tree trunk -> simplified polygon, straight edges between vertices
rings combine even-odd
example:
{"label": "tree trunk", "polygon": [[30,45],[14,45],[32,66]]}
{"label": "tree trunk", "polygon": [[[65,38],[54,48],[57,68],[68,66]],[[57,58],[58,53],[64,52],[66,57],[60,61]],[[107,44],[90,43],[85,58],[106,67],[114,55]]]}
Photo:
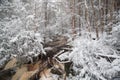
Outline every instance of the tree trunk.
{"label": "tree trunk", "polygon": [[76,34],[76,30],[75,29],[76,25],[75,14],[75,0],[72,0],[72,14],[73,12],[72,17],[72,33],[75,34]]}
{"label": "tree trunk", "polygon": [[47,16],[47,10],[48,0],[45,0],[44,5],[44,12],[45,10],[44,16],[45,24],[44,22],[46,28],[47,26],[47,19],[48,21]]}

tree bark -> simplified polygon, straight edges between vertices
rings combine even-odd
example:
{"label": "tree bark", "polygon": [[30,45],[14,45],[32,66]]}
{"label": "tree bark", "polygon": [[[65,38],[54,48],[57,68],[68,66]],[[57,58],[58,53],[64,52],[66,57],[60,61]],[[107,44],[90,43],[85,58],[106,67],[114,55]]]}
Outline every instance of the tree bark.
{"label": "tree bark", "polygon": [[72,0],[72,14],[73,12],[72,17],[72,33],[75,34],[76,34],[76,30],[75,29],[76,25],[75,14],[75,0]]}

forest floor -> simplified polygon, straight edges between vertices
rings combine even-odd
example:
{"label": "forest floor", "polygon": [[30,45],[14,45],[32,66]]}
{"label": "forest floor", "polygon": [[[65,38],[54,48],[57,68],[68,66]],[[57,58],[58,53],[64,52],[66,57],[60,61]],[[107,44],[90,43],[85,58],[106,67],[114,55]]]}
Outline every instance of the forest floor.
{"label": "forest floor", "polygon": [[[38,56],[33,58],[33,62],[29,62],[27,63],[16,61],[19,59],[15,58],[12,58],[5,64],[3,69],[0,72],[0,79],[3,80],[66,80],[66,77],[69,72],[69,67],[70,69],[71,62],[67,60],[61,61],[63,60],[60,60],[58,56],[67,52],[71,52],[71,47],[73,46],[68,45],[67,37],[61,36],[55,38],[54,39],[52,42],[48,42],[42,45],[44,45],[44,50],[45,48],[46,55],[38,55]],[[67,63],[67,67],[66,65]]]}
{"label": "forest floor", "polygon": [[[74,40],[65,36],[57,35],[52,38],[52,41],[50,41],[42,43],[45,52],[44,54],[40,54],[36,56],[31,56],[29,61],[25,61],[27,60],[26,57],[19,56],[22,58],[19,61],[19,57],[13,57],[9,59],[0,71],[0,80],[79,80],[104,80],[118,80],[120,79],[119,74],[120,76],[120,67],[119,69],[120,64],[119,49],[116,48],[111,45],[116,44],[117,41],[115,36],[111,36],[103,37],[98,40],[95,38],[89,38],[89,36],[75,36]],[[114,43],[114,37],[116,41]],[[119,43],[119,38],[118,41]]]}

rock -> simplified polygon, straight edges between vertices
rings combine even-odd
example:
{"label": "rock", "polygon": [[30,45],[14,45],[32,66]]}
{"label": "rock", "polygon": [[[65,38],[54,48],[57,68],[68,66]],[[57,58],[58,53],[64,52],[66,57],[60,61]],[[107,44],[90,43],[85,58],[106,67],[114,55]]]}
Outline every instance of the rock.
{"label": "rock", "polygon": [[4,69],[4,70],[15,67],[16,66],[16,62],[17,62],[16,58],[14,58],[10,60],[6,65]]}
{"label": "rock", "polygon": [[[2,56],[2,60],[0,57],[0,70],[3,70],[7,63],[10,59],[10,55],[4,55],[6,56]],[[1,56],[1,55],[0,54],[0,56]]]}
{"label": "rock", "polygon": [[38,63],[33,64],[29,64],[27,65],[28,69],[28,71],[34,71],[38,69],[39,69],[41,61],[36,62]]}
{"label": "rock", "polygon": [[40,80],[60,80],[58,78],[60,77],[57,78],[53,78],[54,74],[55,75],[61,76],[61,78],[65,78],[63,80],[65,79],[66,76],[65,71],[64,64],[60,63],[56,62],[58,61],[52,60],[51,63],[52,66],[53,64],[53,67],[45,68],[40,74]]}
{"label": "rock", "polygon": [[34,70],[36,71],[28,71],[23,74],[19,80],[32,80],[30,78],[39,70]]}
{"label": "rock", "polygon": [[50,71],[52,70],[50,69],[46,69],[40,73],[40,80],[54,80],[52,77],[52,75]]}
{"label": "rock", "polygon": [[11,80],[12,76],[15,74],[16,70],[15,68],[13,68],[9,69],[0,71],[0,80]]}
{"label": "rock", "polygon": [[23,66],[20,67],[22,68],[18,68],[16,74],[13,76],[11,80],[19,80],[22,75],[27,71],[27,66],[25,65]]}
{"label": "rock", "polygon": [[39,68],[39,66],[41,62],[39,62],[41,61],[37,62],[34,64],[29,64],[23,65],[19,68],[18,68],[16,73],[12,78],[12,80],[29,80],[29,78],[31,78]]}

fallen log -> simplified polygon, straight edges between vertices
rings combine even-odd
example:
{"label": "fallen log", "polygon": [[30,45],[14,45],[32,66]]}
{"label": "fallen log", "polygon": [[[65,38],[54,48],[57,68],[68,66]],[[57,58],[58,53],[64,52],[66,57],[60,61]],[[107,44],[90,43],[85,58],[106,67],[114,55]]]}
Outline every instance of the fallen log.
{"label": "fallen log", "polygon": [[112,62],[116,59],[120,59],[120,57],[119,56],[109,55],[98,54],[98,56],[103,58],[107,60],[107,61],[111,63]]}

